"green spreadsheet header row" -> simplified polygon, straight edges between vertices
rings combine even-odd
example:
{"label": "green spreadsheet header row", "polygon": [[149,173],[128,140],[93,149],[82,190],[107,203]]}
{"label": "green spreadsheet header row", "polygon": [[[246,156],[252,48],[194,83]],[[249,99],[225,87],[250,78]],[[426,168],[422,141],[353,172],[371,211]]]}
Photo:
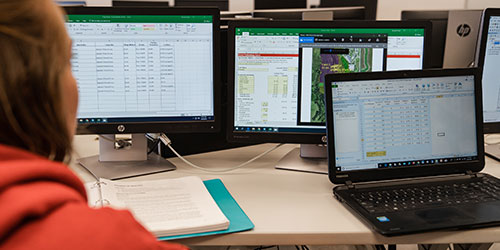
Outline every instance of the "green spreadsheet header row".
{"label": "green spreadsheet header row", "polygon": [[425,29],[421,28],[420,29],[414,28],[403,28],[399,29],[389,28],[235,28],[235,34],[239,36],[243,35],[244,32],[251,36],[297,36],[301,34],[321,33],[332,34],[364,34],[369,33],[382,34],[386,34],[389,36],[424,36]]}
{"label": "green spreadsheet header row", "polygon": [[67,22],[72,23],[213,23],[213,17],[205,15],[67,15]]}

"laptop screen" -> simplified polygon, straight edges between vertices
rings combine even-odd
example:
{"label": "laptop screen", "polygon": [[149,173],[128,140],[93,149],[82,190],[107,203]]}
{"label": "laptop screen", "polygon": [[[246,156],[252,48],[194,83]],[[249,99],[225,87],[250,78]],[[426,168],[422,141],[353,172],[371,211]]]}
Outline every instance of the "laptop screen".
{"label": "laptop screen", "polygon": [[335,163],[336,171],[349,171],[382,168],[415,167],[445,163],[478,160],[476,125],[474,79],[473,75],[457,76],[347,81],[332,83],[332,90],[335,149]]}

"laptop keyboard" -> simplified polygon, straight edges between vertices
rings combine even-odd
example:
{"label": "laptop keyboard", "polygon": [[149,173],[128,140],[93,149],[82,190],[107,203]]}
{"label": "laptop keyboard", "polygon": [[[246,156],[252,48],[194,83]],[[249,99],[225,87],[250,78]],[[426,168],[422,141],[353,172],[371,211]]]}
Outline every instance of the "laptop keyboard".
{"label": "laptop keyboard", "polygon": [[404,210],[404,211],[418,209],[433,206],[444,206],[477,203],[500,200],[500,180],[494,178],[482,177],[475,181],[471,181],[456,183],[457,182],[449,183],[449,182],[413,185],[402,186],[395,186],[374,191],[357,191],[351,195],[361,206],[371,213],[393,212]]}

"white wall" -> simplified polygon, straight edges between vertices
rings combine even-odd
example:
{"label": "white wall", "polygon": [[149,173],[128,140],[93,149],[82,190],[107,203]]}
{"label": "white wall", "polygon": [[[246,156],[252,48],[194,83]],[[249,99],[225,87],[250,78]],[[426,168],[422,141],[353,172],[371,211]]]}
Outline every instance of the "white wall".
{"label": "white wall", "polygon": [[[466,5],[466,0],[378,0],[377,15],[377,20],[399,20],[401,16],[401,10],[436,10],[459,9],[463,9]],[[480,1],[478,0],[470,0],[473,1]],[[497,0],[491,0],[494,1],[499,1]]]}
{"label": "white wall", "polygon": [[496,0],[466,0],[467,4],[467,8],[472,9],[483,9],[489,7],[496,7],[496,8],[500,7],[500,1]]}
{"label": "white wall", "polygon": [[252,0],[229,0],[229,10],[232,11],[250,11],[254,9],[254,1]]}

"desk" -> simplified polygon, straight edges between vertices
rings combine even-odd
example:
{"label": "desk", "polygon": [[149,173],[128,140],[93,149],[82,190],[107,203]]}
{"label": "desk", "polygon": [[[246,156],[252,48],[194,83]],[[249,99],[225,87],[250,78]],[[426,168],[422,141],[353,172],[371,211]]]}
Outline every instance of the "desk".
{"label": "desk", "polygon": [[[225,173],[209,173],[191,168],[175,157],[169,160],[179,168],[175,171],[134,178],[136,180],[148,180],[166,178],[174,178],[191,175],[196,175],[204,179],[220,178],[256,226],[253,230],[239,233],[178,240],[177,242],[193,246],[198,245],[212,246],[217,245],[321,245],[354,244],[370,245],[377,244],[406,244],[471,243],[500,242],[500,227],[463,231],[439,232],[393,237],[384,237],[372,231],[333,197],[332,190],[333,185],[325,175],[305,173],[273,169],[279,159],[298,145],[290,144],[281,147],[244,168]],[[226,168],[237,165],[275,145],[273,143],[194,155],[186,157],[196,164],[212,168]],[[98,144],[94,136],[76,136],[74,141],[75,153],[82,157],[98,154]],[[487,158],[485,171],[500,177],[500,163]],[[81,166],[74,163],[70,165],[85,182],[95,181]]]}

